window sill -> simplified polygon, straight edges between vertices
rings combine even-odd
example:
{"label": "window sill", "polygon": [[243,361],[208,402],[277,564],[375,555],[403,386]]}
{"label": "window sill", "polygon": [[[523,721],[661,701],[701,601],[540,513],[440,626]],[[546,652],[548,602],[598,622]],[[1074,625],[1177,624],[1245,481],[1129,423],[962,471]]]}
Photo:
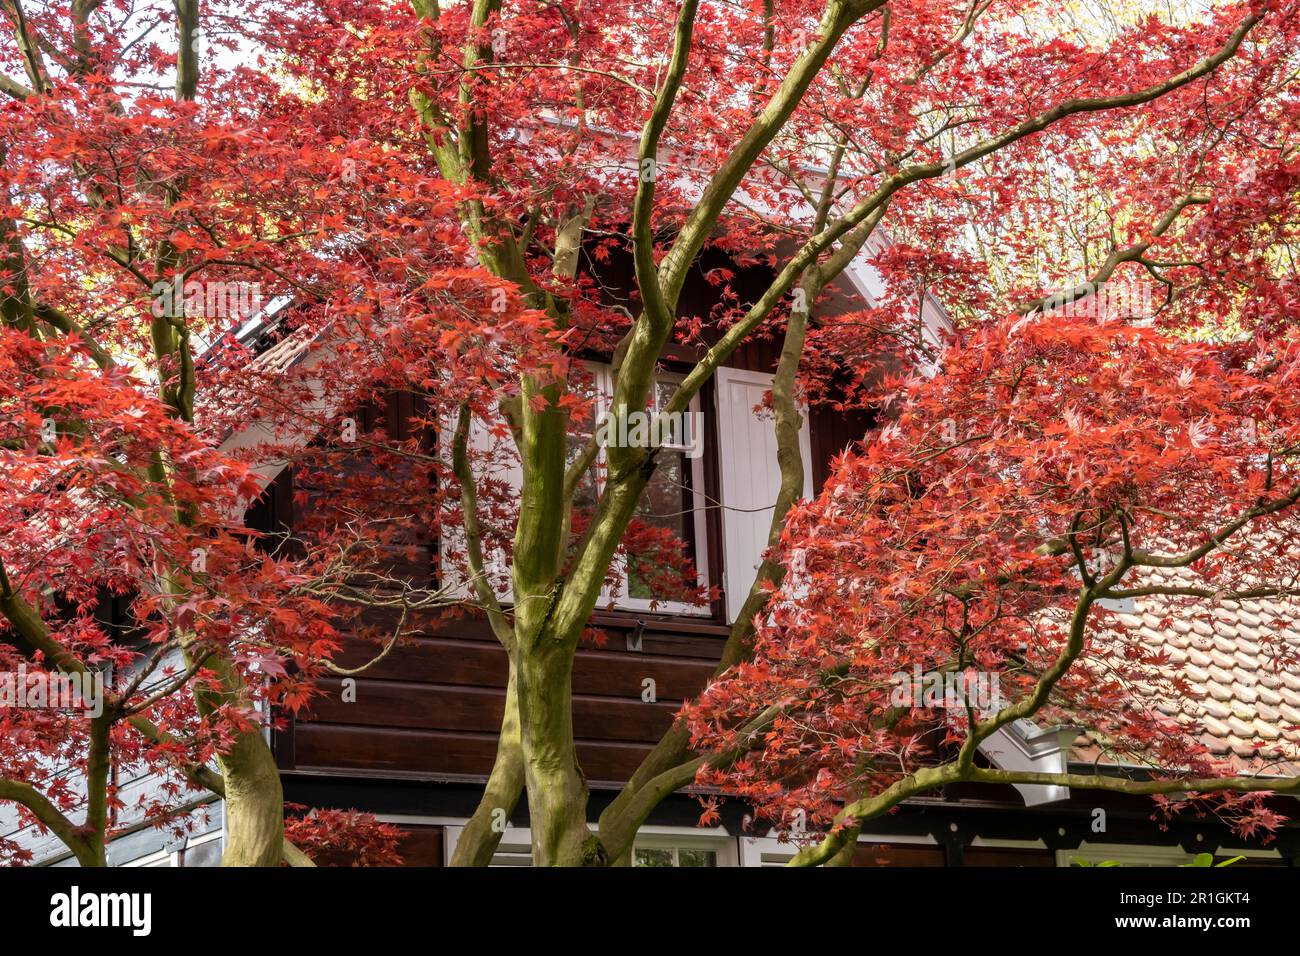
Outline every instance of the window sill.
{"label": "window sill", "polygon": [[591,626],[626,629],[634,628],[639,621],[648,629],[661,633],[695,634],[726,638],[730,632],[730,627],[711,614],[689,614],[658,611],[652,612],[621,608],[595,610],[590,619]]}

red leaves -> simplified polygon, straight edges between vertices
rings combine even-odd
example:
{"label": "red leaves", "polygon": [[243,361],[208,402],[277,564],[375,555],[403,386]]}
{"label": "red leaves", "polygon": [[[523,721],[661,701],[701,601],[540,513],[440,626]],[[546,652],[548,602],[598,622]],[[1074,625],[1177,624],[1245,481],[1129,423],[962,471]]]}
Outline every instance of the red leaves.
{"label": "red leaves", "polygon": [[398,847],[405,834],[394,825],[381,823],[371,814],[354,810],[310,809],[300,804],[286,804],[285,837],[306,853],[317,866],[383,867],[402,866]]}
{"label": "red leaves", "polygon": [[[449,426],[467,408],[490,585],[505,588],[519,502],[506,415],[528,381],[527,413],[569,419],[569,439],[579,446],[595,423],[574,355],[609,355],[638,311],[626,238],[639,175],[631,156],[671,50],[675,3],[586,3],[580,11],[526,0],[472,28],[465,4],[421,22],[407,3],[205,3],[215,43],[242,39],[275,69],[229,68],[229,56],[205,59],[202,95],[186,103],[152,87],[177,58],[115,7],[76,27],[78,70],[51,53],[51,85],[0,112],[4,193],[20,263],[0,278],[10,304],[0,357],[0,558],[69,654],[139,666],[173,642],[230,659],[255,700],[294,711],[308,704],[351,622],[348,597],[397,591],[419,575],[467,579],[463,491],[448,460]],[[1062,614],[1080,590],[1069,552],[1040,548],[1082,528],[1099,535],[1076,546],[1094,566],[1110,560],[1117,517],[1143,546],[1187,545],[1293,477],[1296,409],[1294,230],[1300,163],[1293,153],[1295,4],[1273,3],[1236,60],[1138,110],[1089,110],[966,162],[972,149],[1064,104],[1159,84],[1209,55],[1257,4],[1231,3],[1176,19],[1129,11],[1098,25],[1062,24],[1052,3],[979,4],[902,0],[852,25],[777,133],[750,127],[822,29],[822,2],[783,0],[772,10],[712,3],[701,9],[681,94],[660,140],[649,256],[659,263],[712,173],[765,143],[687,280],[717,294],[674,318],[677,345],[708,347],[737,322],[791,248],[860,202],[889,215],[862,250],[828,244],[819,263],[857,253],[853,278],[822,295],[802,363],[803,394],[888,419],[863,453],[844,456],[820,500],[795,510],[785,544],[792,571],[753,661],[716,685],[692,715],[700,742],[725,746],[740,721],[777,699],[790,709],[726,781],[785,815],[806,798],[816,820],[857,787],[876,788],[960,738],[968,718],[909,713],[885,724],[894,675],[913,666],[993,670],[1021,697],[1063,642]],[[1202,759],[1130,696],[1124,680],[1152,656],[1133,648],[1094,656],[1117,667],[1067,681],[1053,703],[1166,760]],[[1157,329],[1133,328],[1133,309],[1002,322],[1010,303],[1052,294],[1118,253],[1116,281],[1138,274],[1168,293]],[[199,717],[185,687],[156,698],[125,683],[118,688],[184,742],[154,747],[123,734],[121,758],[154,767],[189,752],[205,760],[249,725],[249,713],[225,706]],[[625,573],[656,598],[705,602],[679,533],[637,521],[620,542]],[[162,310],[154,281],[249,284],[295,305],[255,330],[245,309]],[[290,463],[294,501],[256,534],[236,526],[273,471],[268,462]],[[553,252],[567,222],[591,202],[576,279]],[[133,644],[95,625],[93,609],[105,592],[122,598]],[[60,52],[74,32],[63,6],[32,13]],[[1251,559],[1238,555],[1197,565],[1216,584],[1239,577]],[[468,41],[494,51],[490,68],[462,70],[455,55]],[[822,205],[814,197],[831,155],[840,178]],[[962,332],[958,346],[937,369],[948,319]],[[1194,206],[1160,226],[1169,202],[1185,194]],[[1281,548],[1257,561],[1276,573],[1288,554]],[[759,335],[781,332],[781,310],[765,317]],[[9,48],[6,75],[25,76],[24,62]],[[388,403],[392,390],[418,393],[407,408]],[[211,689],[216,674],[199,666],[191,679]],[[45,312],[25,314],[23,284]],[[45,723],[12,729],[25,742]]]}
{"label": "red leaves", "polygon": [[[1108,323],[1040,320],[994,324],[947,353],[940,374],[905,388],[894,422],[860,455],[846,455],[818,500],[792,515],[783,544],[792,569],[769,619],[760,621],[756,660],[733,670],[687,710],[696,746],[721,750],[735,745],[738,730],[778,699],[788,708],[750,758],[706,780],[757,802],[761,811],[780,821],[797,807],[824,823],[847,794],[876,793],[910,768],[951,755],[970,732],[964,707],[897,706],[900,676],[958,666],[996,679],[1004,704],[1022,700],[1065,648],[1081,582],[1070,539],[1094,576],[1108,573],[1125,547],[1172,556],[1196,547],[1264,500],[1274,501],[1300,486],[1300,402],[1286,383],[1300,368],[1300,340],[1293,334],[1267,342],[1271,362],[1243,371],[1234,344],[1201,345],[1155,331]],[[1082,657],[1053,688],[1038,722],[1077,724],[1108,742],[1111,759],[1147,760],[1157,766],[1209,774],[1231,772],[1227,764],[1208,762],[1196,720],[1171,720],[1153,706],[1160,694],[1176,700],[1188,687],[1108,610],[1094,609]],[[1290,580],[1300,539],[1300,517],[1284,506],[1275,517],[1252,523],[1230,546],[1193,563],[1195,578],[1214,590]],[[1277,823],[1265,813],[1239,815],[1246,829]],[[1241,429],[1248,400],[1255,428]],[[1119,587],[1143,580],[1134,569]],[[1293,652],[1285,667],[1300,668]]]}

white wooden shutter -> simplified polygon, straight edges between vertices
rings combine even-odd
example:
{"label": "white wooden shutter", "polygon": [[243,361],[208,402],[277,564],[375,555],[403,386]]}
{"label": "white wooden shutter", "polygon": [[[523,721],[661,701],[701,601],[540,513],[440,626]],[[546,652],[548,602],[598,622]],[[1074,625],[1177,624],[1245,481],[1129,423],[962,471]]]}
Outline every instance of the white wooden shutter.
{"label": "white wooden shutter", "polygon": [[[771,413],[760,418],[755,412],[773,383],[771,374],[724,368],[718,371],[716,381],[724,556],[724,588],[728,621],[734,621],[753,583],[764,551],[780,485],[776,437]],[[811,455],[806,411],[800,437],[805,474],[804,495],[812,494]]]}

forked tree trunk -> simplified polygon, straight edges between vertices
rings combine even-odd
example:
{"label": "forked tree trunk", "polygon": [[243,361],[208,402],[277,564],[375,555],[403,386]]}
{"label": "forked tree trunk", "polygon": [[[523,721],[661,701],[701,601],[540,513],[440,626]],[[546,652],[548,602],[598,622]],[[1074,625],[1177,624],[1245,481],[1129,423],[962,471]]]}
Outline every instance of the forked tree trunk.
{"label": "forked tree trunk", "polygon": [[[791,310],[772,388],[780,484],[769,527],[767,548],[777,547],[787,514],[804,493],[804,467],[800,439],[803,417],[796,398],[796,381],[806,338],[809,314],[807,308]],[[599,819],[599,834],[613,865],[630,865],[634,837],[659,801],[641,799],[659,779],[692,759],[688,729],[679,719],[656,745]],[[735,665],[750,658],[753,650],[754,618],[766,607],[770,592],[767,585],[780,586],[786,569],[768,556],[760,564],[757,575],[733,625],[713,677],[719,678]],[[799,286],[807,303],[815,302],[825,284],[815,270],[809,269],[801,278]]]}

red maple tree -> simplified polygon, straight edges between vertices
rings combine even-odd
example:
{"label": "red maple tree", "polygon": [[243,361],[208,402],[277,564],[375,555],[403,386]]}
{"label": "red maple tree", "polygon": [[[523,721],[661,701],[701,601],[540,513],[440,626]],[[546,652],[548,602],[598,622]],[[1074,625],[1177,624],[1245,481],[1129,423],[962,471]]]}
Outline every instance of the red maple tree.
{"label": "red maple tree", "polygon": [[[637,829],[663,796],[697,779],[740,792],[779,820],[796,808],[833,831],[801,861],[831,858],[857,823],[918,789],[951,779],[1010,779],[973,762],[979,741],[1007,719],[1039,714],[1086,724],[1115,748],[1211,790],[1259,791],[1266,785],[1209,761],[1190,728],[1122,704],[1132,682],[1159,680],[1159,663],[1108,631],[1096,605],[1150,588],[1144,568],[1185,566],[1211,583],[1179,585],[1171,600],[1287,592],[1295,442],[1294,387],[1295,3],[1257,0],[1079,23],[1029,0],[796,0],[758,4],[269,0],[237,4],[95,2],[25,6],[1,3],[12,40],[0,53],[3,286],[0,361],[0,612],[31,666],[78,672],[114,664],[105,717],[6,711],[0,735],[0,799],[17,802],[87,862],[102,862],[117,798],[105,770],[113,761],[184,780],[145,809],[167,819],[185,785],[225,794],[230,864],[303,859],[284,839],[283,794],[257,709],[308,707],[348,630],[372,627],[382,656],[417,616],[455,604],[486,616],[509,656],[511,678],[495,769],[457,847],[457,863],[486,863],[501,835],[491,821],[526,796],[538,864],[625,861]],[[656,599],[705,601],[678,541],[637,509],[670,457],[662,447],[601,447],[595,421],[645,410],[667,345],[696,349],[696,364],[660,398],[663,412],[682,412],[737,349],[761,336],[780,344],[771,402],[782,480],[765,561],[728,639],[714,686],[678,720],[592,829],[572,732],[573,655],[609,582],[630,573]],[[798,438],[803,400],[877,409],[888,422],[808,505]],[[889,677],[913,667],[998,672],[1011,710],[933,720],[888,705]],[[302,483],[304,524],[285,540],[241,527],[273,464],[289,463]],[[836,280],[852,262],[882,277],[873,302],[828,309]],[[438,581],[411,580],[401,559],[436,538],[448,544]],[[398,389],[419,399],[405,420],[372,427],[361,412]],[[683,288],[698,275],[718,293],[706,315],[683,309]],[[94,781],[84,823],[73,823],[72,772]],[[106,591],[125,603],[123,634],[96,617]],[[579,358],[613,358],[604,397]],[[629,287],[611,296],[600,269],[625,260]],[[1245,824],[1273,822],[1257,804],[1232,806]],[[925,321],[934,300],[952,317],[942,330]],[[247,286],[276,310],[243,309]]]}

